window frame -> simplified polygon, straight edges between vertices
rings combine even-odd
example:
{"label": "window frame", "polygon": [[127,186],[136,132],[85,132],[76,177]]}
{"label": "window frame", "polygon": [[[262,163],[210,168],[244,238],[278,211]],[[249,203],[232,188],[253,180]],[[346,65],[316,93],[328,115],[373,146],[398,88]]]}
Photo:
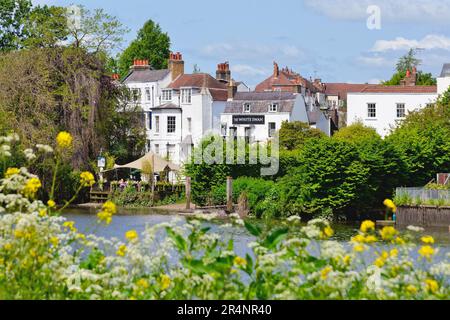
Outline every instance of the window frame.
{"label": "window frame", "polygon": [[[377,117],[376,103],[367,103],[367,118],[370,119],[376,119]],[[371,106],[373,106],[373,110],[371,110]]]}
{"label": "window frame", "polygon": [[192,88],[181,88],[180,91],[181,100],[180,98],[182,104],[191,104],[192,102]]}
{"label": "window frame", "polygon": [[159,134],[160,132],[160,117],[159,115],[155,115],[155,134]]}
{"label": "window frame", "polygon": [[[277,103],[272,103],[270,104],[269,105],[269,110],[267,110],[271,113],[275,113],[278,112],[279,104]],[[275,107],[275,110],[271,109],[274,107]]]}
{"label": "window frame", "polygon": [[[404,103],[396,103],[396,115],[397,119],[404,119],[406,116],[406,104]],[[398,107],[402,106],[402,112],[402,116],[399,116],[399,112],[401,109]]]}
{"label": "window frame", "polygon": [[[176,133],[176,116],[167,116],[167,132],[168,134],[172,134]],[[173,124],[172,122],[173,120]]]}
{"label": "window frame", "polygon": [[172,101],[172,90],[170,89],[163,89],[162,92],[162,101]]}
{"label": "window frame", "polygon": [[[275,135],[276,129],[276,122],[268,122],[268,135],[269,137],[273,137]],[[274,127],[275,128],[271,129],[271,124],[275,125],[274,126]]]}
{"label": "window frame", "polygon": [[[249,103],[244,103],[243,106],[243,113],[251,113],[251,104]],[[248,107],[248,110],[245,108]]]}
{"label": "window frame", "polygon": [[151,92],[150,87],[146,87],[145,90],[146,100],[148,101],[152,101],[152,96]]}

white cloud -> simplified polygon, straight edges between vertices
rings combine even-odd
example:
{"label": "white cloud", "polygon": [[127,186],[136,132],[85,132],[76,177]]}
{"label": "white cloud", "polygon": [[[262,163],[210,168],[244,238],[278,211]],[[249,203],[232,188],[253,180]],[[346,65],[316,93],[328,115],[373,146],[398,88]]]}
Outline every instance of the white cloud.
{"label": "white cloud", "polygon": [[305,4],[316,11],[329,17],[346,20],[352,20],[367,19],[369,16],[367,12],[367,8],[372,5],[376,5],[380,7],[381,11],[381,19],[392,22],[429,22],[450,23],[450,0],[305,0]]}
{"label": "white cloud", "polygon": [[398,37],[393,40],[380,40],[376,41],[371,51],[376,52],[385,52],[390,50],[394,51],[398,50],[402,50],[414,48],[419,48],[428,50],[437,49],[450,50],[450,38],[442,35],[431,35],[433,34],[425,36],[422,40],[408,39],[402,37]]}
{"label": "white cloud", "polygon": [[378,56],[360,56],[359,58],[358,56],[358,61],[364,64],[372,66],[381,67],[392,65],[392,61],[390,61],[384,57]]}

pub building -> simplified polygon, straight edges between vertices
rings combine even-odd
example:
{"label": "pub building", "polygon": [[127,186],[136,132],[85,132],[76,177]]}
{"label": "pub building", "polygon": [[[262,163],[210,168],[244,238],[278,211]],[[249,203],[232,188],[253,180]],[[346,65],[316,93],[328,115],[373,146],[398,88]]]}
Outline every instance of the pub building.
{"label": "pub building", "polygon": [[286,121],[290,122],[299,121],[307,123],[312,127],[318,128],[330,136],[330,119],[319,109],[312,104],[308,104],[304,96],[300,93],[282,92],[278,91],[262,92],[234,92],[230,90],[231,95],[226,103],[225,109],[221,116],[221,133],[223,137],[244,137],[251,143],[269,141],[281,127],[282,123]]}

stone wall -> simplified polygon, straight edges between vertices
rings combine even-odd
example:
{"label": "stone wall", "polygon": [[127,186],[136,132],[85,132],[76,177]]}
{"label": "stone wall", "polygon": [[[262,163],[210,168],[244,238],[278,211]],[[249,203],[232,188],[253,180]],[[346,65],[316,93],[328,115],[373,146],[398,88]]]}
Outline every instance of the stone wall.
{"label": "stone wall", "polygon": [[446,227],[450,226],[450,207],[424,206],[406,206],[398,207],[397,215],[397,219],[396,223],[401,226],[407,226],[411,225],[429,227]]}

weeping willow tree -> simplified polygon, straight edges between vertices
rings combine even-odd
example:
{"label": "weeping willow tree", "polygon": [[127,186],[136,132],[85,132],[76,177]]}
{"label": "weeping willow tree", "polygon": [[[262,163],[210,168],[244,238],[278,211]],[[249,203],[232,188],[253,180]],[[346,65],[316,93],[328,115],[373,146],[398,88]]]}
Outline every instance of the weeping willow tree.
{"label": "weeping willow tree", "polygon": [[[113,121],[122,115],[128,121],[122,121],[123,126],[141,128],[139,112],[131,112],[121,115],[118,106],[123,96],[123,89],[113,83],[105,70],[105,62],[97,55],[91,54],[80,48],[52,48],[15,51],[0,55],[0,131],[13,130],[19,134],[26,145],[32,145],[38,142],[52,144],[57,132],[63,130],[69,131],[74,137],[74,150],[71,159],[72,166],[78,169],[85,168],[91,159],[97,156],[101,148],[107,150],[115,147],[109,142],[109,137],[116,136],[115,131],[124,131]],[[141,147],[145,144],[143,129],[138,129],[126,135],[119,135],[124,139],[133,139],[132,151],[139,155]]]}

